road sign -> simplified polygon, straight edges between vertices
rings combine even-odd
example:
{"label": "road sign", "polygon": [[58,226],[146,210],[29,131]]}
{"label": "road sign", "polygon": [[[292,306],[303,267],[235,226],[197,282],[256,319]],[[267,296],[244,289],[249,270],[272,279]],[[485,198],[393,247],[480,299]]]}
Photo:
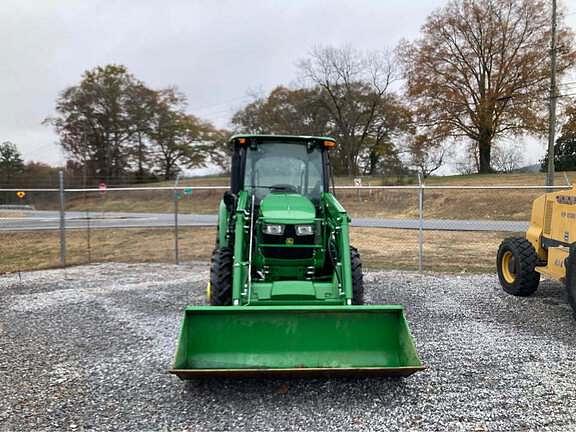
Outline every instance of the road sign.
{"label": "road sign", "polygon": [[107,186],[105,182],[101,181],[98,186],[99,191],[102,193],[106,192],[107,188]]}
{"label": "road sign", "polygon": [[354,186],[358,187],[362,186],[362,179],[360,178],[354,178]]}
{"label": "road sign", "polygon": [[183,191],[185,195],[191,195],[193,190],[191,187],[185,187]]}
{"label": "road sign", "polygon": [[19,199],[23,199],[26,195],[26,192],[22,191],[18,191],[16,194]]}

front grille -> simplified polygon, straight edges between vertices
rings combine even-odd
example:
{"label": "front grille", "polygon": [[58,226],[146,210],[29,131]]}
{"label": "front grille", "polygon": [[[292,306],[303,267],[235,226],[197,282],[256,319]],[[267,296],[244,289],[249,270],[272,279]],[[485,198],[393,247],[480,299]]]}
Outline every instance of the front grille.
{"label": "front grille", "polygon": [[[282,236],[274,235],[262,234],[262,239],[264,244],[278,244],[287,245],[287,238],[292,238],[295,246],[302,245],[313,245],[315,236],[314,235],[302,236],[296,236],[295,225],[286,225]],[[261,249],[265,257],[271,258],[294,259],[309,259],[313,257],[314,249],[312,248],[300,248],[296,247],[292,248],[285,248],[265,247]]]}

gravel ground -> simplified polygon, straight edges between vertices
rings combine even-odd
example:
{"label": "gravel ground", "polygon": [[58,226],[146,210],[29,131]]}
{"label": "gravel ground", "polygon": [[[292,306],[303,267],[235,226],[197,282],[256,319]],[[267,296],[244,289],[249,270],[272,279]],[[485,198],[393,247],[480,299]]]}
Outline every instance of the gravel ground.
{"label": "gravel ground", "polygon": [[427,370],[400,381],[383,378],[295,379],[223,379],[185,383],[166,373],[173,356],[182,308],[187,303],[203,303],[207,269],[206,265],[104,264],[22,274],[21,282],[16,276],[0,276],[0,430],[66,429],[71,430],[363,430],[576,430],[576,326],[560,285],[545,281],[535,296],[523,299],[502,294],[494,275],[451,275],[396,272],[375,272],[365,275],[367,303],[404,303],[417,345]]}

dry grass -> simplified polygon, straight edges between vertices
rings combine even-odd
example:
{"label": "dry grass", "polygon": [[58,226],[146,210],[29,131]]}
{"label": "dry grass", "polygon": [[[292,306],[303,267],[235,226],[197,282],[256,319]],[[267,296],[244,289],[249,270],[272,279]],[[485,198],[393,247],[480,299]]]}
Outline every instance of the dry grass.
{"label": "dry grass", "polygon": [[[525,220],[529,219],[532,200],[544,192],[540,190],[436,190],[432,189],[425,192],[425,217],[447,219],[486,219]],[[337,192],[338,198],[353,217],[417,218],[418,197],[416,190],[341,190]],[[67,209],[74,210],[140,212],[172,212],[174,207],[172,191],[131,191],[129,192],[108,192],[104,194],[69,194]],[[492,185],[544,185],[544,173],[524,174],[499,174],[464,176],[433,177],[427,180],[428,186],[441,185],[463,185],[467,186]],[[222,190],[211,191],[195,191],[189,196],[184,196],[179,202],[180,211],[185,213],[216,214]],[[224,185],[228,182],[226,177],[207,177],[187,180],[182,184],[197,186],[216,185]],[[380,178],[365,178],[364,184],[378,185],[387,181]],[[556,184],[560,185],[565,184],[564,174],[560,173],[556,177]],[[340,178],[338,184],[351,184],[352,180],[348,178]],[[576,173],[569,172],[567,177],[576,179]],[[49,203],[41,203],[37,208],[45,208]],[[58,204],[53,200],[52,207]]]}
{"label": "dry grass", "polygon": [[[134,212],[157,213],[170,213],[174,211],[174,199],[172,191],[124,191],[120,192],[108,192],[104,194],[97,193],[85,194],[81,193],[75,194],[69,194],[66,204],[67,210],[72,211],[111,212]],[[183,213],[208,214],[217,214],[218,205],[223,193],[223,190],[202,190],[194,191],[192,195],[182,196],[178,203],[179,211]]]}
{"label": "dry grass", "polygon": [[[66,235],[67,251],[67,264],[74,265],[96,262],[174,262],[174,232],[168,229],[136,229],[90,230],[90,239],[85,230],[69,230]],[[55,231],[37,231],[33,232],[1,233],[0,254],[2,258],[0,273],[7,272],[42,269],[60,266],[60,256],[59,233]],[[215,237],[215,229],[211,228],[180,229],[179,242],[180,257],[181,261],[209,260]]]}
{"label": "dry grass", "polygon": [[[438,231],[424,231],[424,269],[436,271],[457,272],[490,272],[494,271],[496,253],[499,245],[503,238],[507,237],[511,233],[489,233]],[[365,228],[353,228],[351,234],[351,242],[360,250],[366,267],[371,268],[402,269],[414,269],[418,267],[418,232],[413,230],[378,229]]]}
{"label": "dry grass", "polygon": [[20,218],[26,216],[26,212],[19,210],[0,210],[0,219]]}
{"label": "dry grass", "polygon": [[[87,231],[69,231],[66,236],[67,246],[67,262],[70,266],[92,262],[174,262],[174,235],[172,230],[164,229],[136,229],[91,230],[89,252]],[[499,243],[505,235],[501,233],[473,233],[426,231],[425,235],[424,258],[425,269],[452,272],[494,272],[494,258]],[[351,233],[351,243],[360,250],[366,269],[416,269],[418,265],[418,232],[413,230],[354,228]],[[0,273],[59,267],[59,234],[54,231],[33,232],[3,233],[0,245],[1,264]],[[215,232],[214,228],[187,228],[180,231],[179,241],[181,261],[208,261],[214,245]]]}
{"label": "dry grass", "polygon": [[[444,219],[476,219],[529,220],[532,201],[544,191],[534,190],[507,190],[499,191],[463,190],[426,190],[425,195],[425,217]],[[362,191],[346,190],[337,192],[337,196],[352,217],[413,218],[418,217],[418,196],[416,190],[388,190]],[[174,211],[174,202],[169,192],[144,191],[109,193],[102,197],[74,197],[67,202],[67,210],[99,212],[131,212],[170,213]],[[192,195],[183,197],[179,202],[179,211],[183,213],[215,214],[223,191],[195,191]]]}
{"label": "dry grass", "polygon": [[[545,185],[546,173],[536,172],[538,173],[505,173],[483,174],[461,175],[434,177],[430,177],[425,182],[430,185],[474,185],[478,186],[487,185]],[[576,172],[566,172],[566,178],[563,172],[555,172],[555,185],[565,185],[567,176],[570,182],[576,181]]]}

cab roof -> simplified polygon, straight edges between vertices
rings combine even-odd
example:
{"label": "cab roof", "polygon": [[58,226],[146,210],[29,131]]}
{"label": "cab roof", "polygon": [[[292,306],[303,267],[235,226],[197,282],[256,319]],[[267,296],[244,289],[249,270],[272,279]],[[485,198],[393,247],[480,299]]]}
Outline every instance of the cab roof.
{"label": "cab roof", "polygon": [[259,140],[266,141],[275,141],[279,140],[296,141],[309,141],[313,140],[324,141],[336,141],[333,137],[325,136],[309,136],[287,135],[260,134],[259,134],[235,134],[230,139],[230,143],[240,138],[253,139],[255,138]]}

